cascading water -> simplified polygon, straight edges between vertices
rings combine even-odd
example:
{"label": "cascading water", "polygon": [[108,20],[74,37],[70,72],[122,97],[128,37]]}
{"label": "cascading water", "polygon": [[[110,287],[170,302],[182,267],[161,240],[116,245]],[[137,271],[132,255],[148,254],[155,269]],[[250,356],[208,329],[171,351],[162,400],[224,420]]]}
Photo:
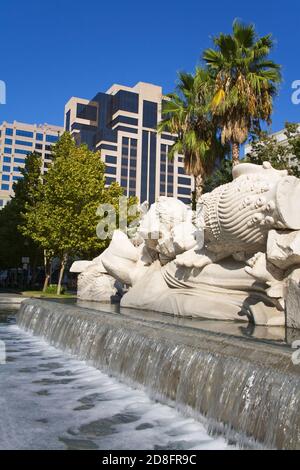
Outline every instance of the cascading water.
{"label": "cascading water", "polygon": [[300,449],[300,367],[292,364],[290,350],[262,343],[170,325],[146,321],[49,302],[31,300],[23,302],[18,317],[19,326],[46,339],[49,343],[73,354],[78,358],[86,360],[96,367],[119,377],[124,381],[144,387],[152,396],[164,402],[171,401],[180,409],[200,419],[206,418],[212,429],[226,433],[227,437],[236,439],[240,445],[248,445],[255,441],[269,448]]}

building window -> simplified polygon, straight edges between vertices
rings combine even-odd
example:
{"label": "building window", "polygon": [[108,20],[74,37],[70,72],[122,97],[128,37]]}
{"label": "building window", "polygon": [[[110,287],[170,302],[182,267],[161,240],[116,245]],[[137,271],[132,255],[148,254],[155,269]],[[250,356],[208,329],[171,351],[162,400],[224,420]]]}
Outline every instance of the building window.
{"label": "building window", "polygon": [[190,185],[191,183],[190,178],[186,177],[187,178],[183,177],[178,177],[178,184],[186,185]]}
{"label": "building window", "polygon": [[33,143],[29,141],[16,140],[15,143],[16,145],[31,146],[33,145]]}
{"label": "building window", "polygon": [[105,171],[107,174],[111,174],[115,175],[116,173],[116,167],[108,166],[107,165]]}
{"label": "building window", "polygon": [[171,197],[173,196],[173,185],[168,185],[167,188],[167,195]]}
{"label": "building window", "polygon": [[1,184],[1,190],[7,190],[8,192],[9,188],[9,184]]}
{"label": "building window", "polygon": [[2,181],[10,181],[10,175],[2,174]]}
{"label": "building window", "polygon": [[43,134],[41,133],[37,133],[36,136],[36,140],[41,141],[43,141]]}
{"label": "building window", "polygon": [[58,135],[46,135],[46,142],[55,143],[58,141],[59,137]]}
{"label": "building window", "polygon": [[97,107],[91,105],[87,105],[82,103],[77,103],[76,117],[82,119],[92,121],[97,121]]}
{"label": "building window", "polygon": [[127,137],[123,137],[122,140],[122,146],[121,165],[121,176],[123,177],[121,180],[121,186],[127,189],[127,185],[128,165],[129,145],[129,138]]}
{"label": "building window", "polygon": [[6,128],[6,135],[12,136],[13,134],[13,129],[11,128]]}
{"label": "building window", "polygon": [[129,185],[130,189],[134,189],[136,186],[136,179],[134,178],[130,178],[129,181]]}
{"label": "building window", "polygon": [[143,131],[142,138],[142,152],[141,173],[141,203],[147,200],[148,198],[148,133],[147,131]]}
{"label": "building window", "polygon": [[144,100],[143,103],[143,127],[152,128],[152,129],[156,129],[157,125],[157,103],[152,102]]}
{"label": "building window", "polygon": [[137,156],[137,149],[136,147],[132,147],[132,144],[131,146],[130,155],[133,159],[133,157],[136,158]]}
{"label": "building window", "polygon": [[20,172],[20,167],[13,167],[13,171],[16,172]]}
{"label": "building window", "polygon": [[3,157],[3,162],[7,163],[11,163],[11,157],[5,157],[7,156]]}
{"label": "building window", "polygon": [[111,127],[114,127],[116,124],[121,123],[128,124],[136,126],[138,126],[138,119],[126,116],[118,115],[111,123]]}
{"label": "building window", "polygon": [[12,167],[5,165],[4,164],[2,168],[3,172],[9,172],[10,174],[11,168]]}
{"label": "building window", "polygon": [[66,131],[70,131],[70,109],[66,114],[66,123],[65,128],[66,126]]}
{"label": "building window", "polygon": [[121,178],[121,186],[126,189],[127,189],[127,179],[123,178]]}
{"label": "building window", "polygon": [[116,131],[120,131],[130,133],[137,134],[138,132],[139,131],[135,128],[131,128],[124,126],[119,126],[114,129]]}
{"label": "building window", "polygon": [[14,163],[23,163],[24,165],[25,161],[25,160],[21,158],[16,158],[15,156],[14,161]]}
{"label": "building window", "polygon": [[19,136],[31,138],[33,138],[33,132],[29,131],[21,130],[16,130],[16,135]]}
{"label": "building window", "polygon": [[41,150],[43,149],[43,145],[41,144],[36,144],[35,147],[36,149]]}
{"label": "building window", "polygon": [[118,150],[117,146],[115,146],[107,144],[101,144],[98,149],[98,150],[102,151],[100,150],[104,150],[117,151]]}
{"label": "building window", "polygon": [[117,164],[117,157],[115,156],[110,155],[106,155],[105,157],[105,161],[106,163]]}
{"label": "building window", "polygon": [[113,107],[112,114],[114,114],[119,110],[121,110],[134,113],[138,113],[139,99],[139,95],[135,93],[123,90],[119,90],[113,97]]}
{"label": "building window", "polygon": [[8,147],[5,147],[4,149],[4,153],[12,154],[12,149]]}
{"label": "building window", "polygon": [[169,140],[174,142],[178,139],[177,138],[169,134],[166,134],[162,133],[161,136],[161,138],[165,140]]}
{"label": "building window", "polygon": [[8,138],[5,138],[4,144],[5,143],[7,145],[12,145],[12,139]]}
{"label": "building window", "polygon": [[20,149],[15,149],[15,153],[18,154],[22,154],[26,155],[30,153],[32,151],[28,150]]}
{"label": "building window", "polygon": [[156,149],[157,137],[155,132],[151,132],[150,135],[150,145],[149,166],[149,202],[150,204],[154,203],[155,199],[156,185]]}
{"label": "building window", "polygon": [[13,181],[17,181],[23,178],[23,176],[21,175],[16,175],[14,176],[13,177]]}
{"label": "building window", "polygon": [[190,195],[191,193],[191,188],[182,187],[178,187],[178,194],[186,195]]}

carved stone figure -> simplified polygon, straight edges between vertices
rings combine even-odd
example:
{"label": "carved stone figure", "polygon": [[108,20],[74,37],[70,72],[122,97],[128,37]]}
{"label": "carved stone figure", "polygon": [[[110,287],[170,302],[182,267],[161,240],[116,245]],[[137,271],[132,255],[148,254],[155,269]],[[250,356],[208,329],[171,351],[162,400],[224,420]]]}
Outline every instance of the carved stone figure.
{"label": "carved stone figure", "polygon": [[103,254],[91,261],[77,261],[72,264],[70,271],[78,274],[77,289],[77,295],[78,299],[83,300],[102,302],[107,302],[122,295],[122,286],[115,278],[108,274],[101,261],[101,260]]}
{"label": "carved stone figure", "polygon": [[199,202],[196,217],[179,201],[169,198],[160,198],[143,217],[134,240],[129,240],[124,233],[116,231],[109,247],[101,259],[108,273],[131,287],[121,300],[122,306],[158,311],[176,315],[248,321],[263,325],[283,325],[285,321],[284,310],[287,286],[293,270],[300,265],[299,237],[300,223],[300,181],[286,172],[273,169],[267,161],[261,166],[245,163],[233,168],[233,182],[219,187],[210,193],[205,194]]}

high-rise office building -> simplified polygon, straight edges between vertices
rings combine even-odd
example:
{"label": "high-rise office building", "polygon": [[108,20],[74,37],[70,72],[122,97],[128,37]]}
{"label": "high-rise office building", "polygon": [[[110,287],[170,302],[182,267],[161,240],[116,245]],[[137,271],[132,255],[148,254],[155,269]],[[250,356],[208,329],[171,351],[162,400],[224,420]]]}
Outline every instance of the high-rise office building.
{"label": "high-rise office building", "polygon": [[21,178],[20,168],[24,168],[26,155],[34,151],[42,157],[43,166],[42,171],[47,171],[47,167],[51,164],[51,145],[55,143],[58,139],[60,134],[64,131],[63,127],[55,126],[46,124],[42,125],[34,125],[22,123],[15,121],[12,124],[5,121],[0,126],[0,209],[6,204],[13,194],[12,184]]}
{"label": "high-rise office building", "polygon": [[100,92],[91,100],[72,97],[65,106],[65,129],[71,133],[78,144],[84,143],[88,145],[90,149],[99,151],[106,167],[106,180],[107,184],[117,181],[124,189],[126,195],[136,195],[141,202],[148,200],[151,204],[161,195],[174,196],[186,203],[190,202],[193,182],[189,176],[185,175],[182,155],[177,155],[172,161],[167,157],[175,138],[169,133],[158,134],[157,125],[161,118],[161,110],[164,97],[160,86],[139,82],[132,88],[120,85],[114,85],[105,93]]}

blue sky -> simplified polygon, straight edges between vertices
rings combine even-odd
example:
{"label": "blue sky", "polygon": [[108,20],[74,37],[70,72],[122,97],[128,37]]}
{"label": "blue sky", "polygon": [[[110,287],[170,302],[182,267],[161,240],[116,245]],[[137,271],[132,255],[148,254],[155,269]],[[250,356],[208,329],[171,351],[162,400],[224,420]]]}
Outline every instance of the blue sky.
{"label": "blue sky", "polygon": [[273,0],[255,0],[249,1],[155,0],[148,1],[138,0],[111,1],[103,0],[1,0],[1,20],[0,33],[1,55],[0,80],[5,80],[7,88],[7,105],[0,105],[0,120],[16,120],[33,123],[63,124],[64,103],[72,96],[91,98],[99,91],[105,91],[113,82],[131,86],[140,80],[162,85],[165,93],[173,90],[178,70],[192,71],[199,62],[202,50],[211,45],[211,37],[221,32],[230,32],[232,22],[235,17],[255,24],[259,34],[272,33],[276,42],[273,58],[283,66],[284,81],[275,103],[272,130],[280,130],[286,120],[300,122],[300,105],[293,105],[291,99],[293,80],[300,80],[300,0],[287,0],[279,5]]}

